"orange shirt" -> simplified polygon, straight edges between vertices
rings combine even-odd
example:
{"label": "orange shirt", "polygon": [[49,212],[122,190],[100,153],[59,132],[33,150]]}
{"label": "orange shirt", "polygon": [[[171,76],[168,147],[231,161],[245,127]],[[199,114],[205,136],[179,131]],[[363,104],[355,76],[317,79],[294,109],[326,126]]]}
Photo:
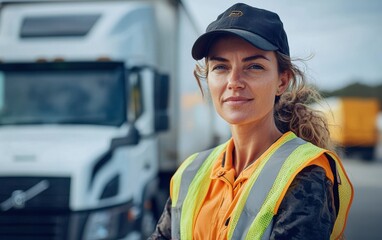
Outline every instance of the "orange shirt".
{"label": "orange shirt", "polygon": [[[194,220],[194,239],[209,239],[213,240],[220,239],[226,239],[229,221],[231,214],[233,211],[248,179],[258,166],[262,159],[262,156],[241,172],[239,176],[235,179],[236,172],[232,163],[232,154],[234,147],[234,145],[232,138],[227,145],[227,150],[222,152],[214,164],[210,177],[211,181],[210,187],[200,211]],[[328,160],[323,154],[308,165],[318,165],[324,169],[329,179],[333,182],[333,175]]]}

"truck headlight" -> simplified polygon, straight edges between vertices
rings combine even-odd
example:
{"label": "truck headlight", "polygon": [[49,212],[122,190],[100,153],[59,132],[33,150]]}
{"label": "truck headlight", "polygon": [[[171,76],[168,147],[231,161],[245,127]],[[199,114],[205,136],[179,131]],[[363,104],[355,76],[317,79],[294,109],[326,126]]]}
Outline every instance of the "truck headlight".
{"label": "truck headlight", "polygon": [[84,219],[84,226],[81,239],[86,240],[101,240],[120,239],[132,234],[139,230],[138,226],[140,213],[138,208],[131,201],[127,202],[127,203],[109,208],[105,208],[100,210],[93,210],[86,213],[87,216]]}
{"label": "truck headlight", "polygon": [[98,240],[115,239],[117,235],[118,229],[118,214],[116,214],[110,210],[105,210],[101,211],[95,212],[89,215],[87,222],[85,226],[83,238],[85,240]]}

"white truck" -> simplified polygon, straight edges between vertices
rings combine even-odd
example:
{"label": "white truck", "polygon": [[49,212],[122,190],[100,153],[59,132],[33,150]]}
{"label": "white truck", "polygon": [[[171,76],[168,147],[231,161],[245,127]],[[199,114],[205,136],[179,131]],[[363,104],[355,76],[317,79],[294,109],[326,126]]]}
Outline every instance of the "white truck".
{"label": "white truck", "polygon": [[190,56],[191,45],[198,33],[180,1],[169,0],[83,1],[52,1],[0,1],[0,239],[15,240],[21,239],[64,240],[144,239],[150,233],[168,195],[169,179],[172,173],[189,154],[209,148],[229,137],[227,128],[217,117],[210,104],[203,101],[192,73],[194,63]]}

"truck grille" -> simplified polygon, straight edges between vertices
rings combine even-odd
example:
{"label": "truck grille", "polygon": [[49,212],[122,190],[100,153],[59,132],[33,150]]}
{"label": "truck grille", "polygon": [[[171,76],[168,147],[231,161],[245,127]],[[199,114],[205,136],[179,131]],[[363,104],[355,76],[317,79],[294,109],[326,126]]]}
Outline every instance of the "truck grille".
{"label": "truck grille", "polygon": [[15,214],[0,214],[0,239],[9,240],[67,240],[66,235],[68,228],[68,214],[46,213],[39,213],[35,213]]}
{"label": "truck grille", "polygon": [[66,239],[66,234],[68,226],[69,212],[69,207],[70,179],[57,177],[0,177],[0,239],[13,240],[22,240],[26,239],[31,240],[37,239],[42,240],[62,240]]}

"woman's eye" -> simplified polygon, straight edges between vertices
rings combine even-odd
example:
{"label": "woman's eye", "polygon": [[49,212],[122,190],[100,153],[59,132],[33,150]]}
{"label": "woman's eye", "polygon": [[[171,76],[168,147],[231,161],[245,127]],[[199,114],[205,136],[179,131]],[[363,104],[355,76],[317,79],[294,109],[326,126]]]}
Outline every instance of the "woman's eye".
{"label": "woman's eye", "polygon": [[217,66],[213,66],[212,70],[224,70],[227,68],[223,65],[215,65]]}
{"label": "woman's eye", "polygon": [[264,68],[264,67],[258,64],[253,64],[248,67],[250,69],[259,70],[263,70]]}

